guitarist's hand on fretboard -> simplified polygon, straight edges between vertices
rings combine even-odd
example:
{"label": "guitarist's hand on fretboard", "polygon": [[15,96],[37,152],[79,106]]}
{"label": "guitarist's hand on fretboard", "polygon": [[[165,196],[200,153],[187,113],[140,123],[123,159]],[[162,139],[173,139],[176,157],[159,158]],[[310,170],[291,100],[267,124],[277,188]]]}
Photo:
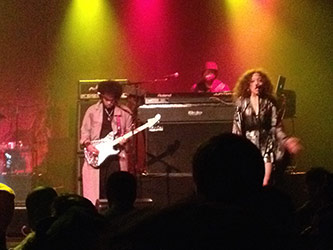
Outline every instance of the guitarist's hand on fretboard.
{"label": "guitarist's hand on fretboard", "polygon": [[124,138],[125,139],[122,139],[119,143],[119,145],[124,146],[127,142],[128,140]]}

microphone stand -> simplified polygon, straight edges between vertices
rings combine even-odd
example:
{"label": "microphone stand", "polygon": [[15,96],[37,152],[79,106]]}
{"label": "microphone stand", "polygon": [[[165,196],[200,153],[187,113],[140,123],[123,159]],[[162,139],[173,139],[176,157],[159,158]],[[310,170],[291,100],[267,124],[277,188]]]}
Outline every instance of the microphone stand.
{"label": "microphone stand", "polygon": [[[134,109],[132,110],[133,114],[132,113],[133,121],[133,125],[131,129],[133,134],[134,134],[134,129],[139,126],[138,125],[138,117],[137,110],[139,106],[139,85],[146,83],[152,83],[165,82],[171,79],[172,78],[177,78],[179,74],[177,73],[173,73],[175,74],[168,75],[161,78],[157,78],[152,80],[136,81],[138,82],[127,81],[126,83],[122,83],[122,85],[134,86],[134,92],[135,98],[134,105]],[[132,152],[133,170],[136,177],[137,174],[138,154],[138,141],[137,137],[134,137],[132,141],[132,147],[135,151],[134,155]],[[145,169],[142,170],[145,172]]]}
{"label": "microphone stand", "polygon": [[[175,73],[175,74],[167,76],[161,78],[157,78],[152,80],[147,80],[135,82],[128,81],[122,84],[125,85],[130,85],[134,86],[135,101],[134,102],[134,109],[132,110],[133,114],[132,116],[134,121],[131,129],[133,134],[134,134],[134,129],[139,126],[138,125],[138,114],[137,110],[139,106],[139,85],[146,83],[152,83],[165,82],[172,78],[174,78],[178,77],[178,73]],[[132,141],[132,148],[133,148],[135,152],[132,156],[133,166],[134,175],[137,176],[137,172],[138,156],[138,139],[135,137]],[[142,188],[143,184],[141,178],[139,178],[140,185],[140,193],[142,196]],[[170,199],[169,194],[169,190],[167,193],[168,204]],[[143,171],[146,172],[146,167],[145,165]],[[167,179],[167,186],[169,186],[169,182]],[[147,199],[142,199],[145,200],[153,200],[149,198]],[[146,174],[142,173],[141,172],[140,176]],[[169,169],[167,169],[167,172],[169,172]]]}
{"label": "microphone stand", "polygon": [[[262,134],[261,136],[262,131],[260,130],[262,130],[261,117],[261,109],[260,111],[261,107],[260,102],[261,100],[260,93],[259,91],[258,100],[258,132],[259,132],[258,134],[259,148],[261,144]],[[266,146],[267,148],[267,144],[266,142]],[[265,152],[267,149],[266,147]]]}
{"label": "microphone stand", "polygon": [[[131,109],[132,113],[133,123],[131,129],[133,135],[134,135],[134,131],[138,126],[138,114],[137,110],[139,106],[139,85],[146,83],[154,82],[152,81],[141,81],[135,82],[127,81],[126,83],[122,83],[122,85],[133,86],[134,86],[134,102],[132,110]],[[134,151],[135,152],[131,154],[134,175],[137,176],[138,152],[138,141],[137,137],[138,135],[134,136],[131,142],[131,146]]]}
{"label": "microphone stand", "polygon": [[[148,81],[141,81],[135,82],[127,81],[126,83],[122,83],[122,85],[133,86],[134,86],[134,106],[131,111],[132,111],[133,125],[132,123],[131,130],[132,134],[134,135],[134,131],[138,126],[138,117],[139,97],[139,85],[146,83],[153,83],[154,81],[155,80],[152,80]],[[138,177],[138,173],[137,169],[138,165],[138,157],[139,159],[138,152],[138,147],[139,147],[138,143],[139,141],[137,137],[139,135],[133,136],[131,142],[131,147],[133,150],[131,154],[133,173],[135,177]],[[138,178],[140,190],[139,194],[140,193],[142,196],[142,188],[143,184],[141,178]],[[141,173],[140,173],[139,177],[143,174]],[[148,199],[146,200],[150,200],[152,199]]]}
{"label": "microphone stand", "polygon": [[16,86],[16,96],[15,103],[16,101],[15,106],[16,104],[15,109],[15,148],[18,144],[18,119],[19,111],[18,98],[19,86]]}

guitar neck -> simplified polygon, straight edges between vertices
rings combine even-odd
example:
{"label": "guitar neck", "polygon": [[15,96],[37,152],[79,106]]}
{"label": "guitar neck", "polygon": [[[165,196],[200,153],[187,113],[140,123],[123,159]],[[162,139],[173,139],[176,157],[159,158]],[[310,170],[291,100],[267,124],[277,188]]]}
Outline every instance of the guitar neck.
{"label": "guitar neck", "polygon": [[138,133],[142,131],[148,127],[150,126],[147,124],[145,124],[131,131],[120,137],[116,138],[113,142],[114,145],[116,145],[122,141],[123,139],[127,139]]}

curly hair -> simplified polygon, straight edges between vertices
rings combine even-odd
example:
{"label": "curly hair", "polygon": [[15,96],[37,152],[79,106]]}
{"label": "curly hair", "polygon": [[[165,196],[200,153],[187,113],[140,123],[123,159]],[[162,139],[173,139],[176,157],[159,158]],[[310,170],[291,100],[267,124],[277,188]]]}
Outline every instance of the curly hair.
{"label": "curly hair", "polygon": [[260,69],[253,69],[246,71],[238,80],[235,86],[234,91],[234,96],[236,100],[239,97],[246,97],[244,98],[250,97],[251,93],[249,89],[250,84],[251,80],[253,74],[256,73],[260,74],[261,77],[263,82],[261,95],[265,98],[275,99],[273,93],[273,86],[270,79],[264,71]]}
{"label": "curly hair", "polygon": [[98,84],[98,92],[102,95],[106,94],[110,94],[114,96],[114,98],[118,100],[121,97],[122,93],[122,87],[120,83],[116,81],[103,81]]}

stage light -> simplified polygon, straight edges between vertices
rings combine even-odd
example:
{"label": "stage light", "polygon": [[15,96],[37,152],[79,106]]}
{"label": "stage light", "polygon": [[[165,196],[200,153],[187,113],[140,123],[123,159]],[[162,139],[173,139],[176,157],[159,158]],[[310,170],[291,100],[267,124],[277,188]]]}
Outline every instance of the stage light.
{"label": "stage light", "polygon": [[94,18],[101,12],[103,7],[103,3],[105,0],[76,0],[74,1],[73,10],[79,15],[81,20],[86,21],[93,21],[93,17]]}

